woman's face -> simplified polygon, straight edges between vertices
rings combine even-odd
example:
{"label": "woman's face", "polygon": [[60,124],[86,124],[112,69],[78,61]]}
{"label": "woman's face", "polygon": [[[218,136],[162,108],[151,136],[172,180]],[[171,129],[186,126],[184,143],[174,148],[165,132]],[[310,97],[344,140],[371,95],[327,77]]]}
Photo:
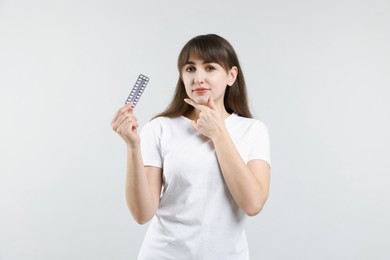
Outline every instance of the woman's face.
{"label": "woman's face", "polygon": [[220,65],[217,63],[208,61],[192,56],[190,56],[189,60],[183,67],[181,71],[182,79],[183,80],[188,97],[200,104],[206,104],[211,96],[213,97],[214,101],[217,106],[223,106],[223,99],[227,85],[232,85],[236,79],[237,73],[237,68],[235,67],[227,71]]}

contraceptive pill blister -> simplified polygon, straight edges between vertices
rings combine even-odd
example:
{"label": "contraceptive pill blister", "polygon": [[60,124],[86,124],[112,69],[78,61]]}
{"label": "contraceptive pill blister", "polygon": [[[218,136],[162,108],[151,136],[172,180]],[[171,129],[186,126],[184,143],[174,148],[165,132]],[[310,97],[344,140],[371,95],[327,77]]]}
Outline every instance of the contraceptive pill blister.
{"label": "contraceptive pill blister", "polygon": [[134,109],[144,91],[145,88],[149,81],[149,77],[146,76],[142,74],[140,74],[137,79],[128,97],[125,102],[125,104],[129,104],[127,103],[132,102],[132,104],[131,108]]}

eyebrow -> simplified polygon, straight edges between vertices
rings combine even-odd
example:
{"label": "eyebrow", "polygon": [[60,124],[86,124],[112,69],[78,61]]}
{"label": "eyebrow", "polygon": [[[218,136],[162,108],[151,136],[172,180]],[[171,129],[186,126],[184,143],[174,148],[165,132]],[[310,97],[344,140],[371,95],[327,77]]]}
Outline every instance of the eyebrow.
{"label": "eyebrow", "polygon": [[[188,60],[185,64],[185,65],[190,64],[191,65],[195,65],[195,62],[194,62],[190,60]],[[218,62],[209,61],[205,60],[205,62],[204,60],[202,64],[216,63]]]}

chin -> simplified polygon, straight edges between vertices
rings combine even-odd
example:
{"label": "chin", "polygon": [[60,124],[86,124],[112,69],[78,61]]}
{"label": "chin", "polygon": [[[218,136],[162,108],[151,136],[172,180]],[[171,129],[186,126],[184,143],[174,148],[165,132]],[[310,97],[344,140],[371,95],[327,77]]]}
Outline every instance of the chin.
{"label": "chin", "polygon": [[196,96],[198,97],[194,97],[193,99],[196,103],[201,104],[207,104],[209,99],[209,96]]}

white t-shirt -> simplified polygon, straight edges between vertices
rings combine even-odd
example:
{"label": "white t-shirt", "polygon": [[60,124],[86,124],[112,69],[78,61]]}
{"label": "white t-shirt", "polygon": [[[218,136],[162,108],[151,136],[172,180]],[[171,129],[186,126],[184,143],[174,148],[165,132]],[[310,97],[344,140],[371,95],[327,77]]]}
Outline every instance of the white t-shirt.
{"label": "white t-shirt", "polygon": [[[145,124],[141,133],[141,146],[144,165],[163,168],[163,188],[158,209],[149,226],[139,253],[138,260],[250,260],[244,227],[246,215],[238,206],[232,197],[224,181],[211,140],[199,133],[188,118],[183,116],[175,118],[159,117]],[[261,159],[267,161],[270,165],[270,147],[267,127],[260,121],[231,114],[225,121],[226,127],[235,145],[241,156],[246,163],[254,159]]]}

